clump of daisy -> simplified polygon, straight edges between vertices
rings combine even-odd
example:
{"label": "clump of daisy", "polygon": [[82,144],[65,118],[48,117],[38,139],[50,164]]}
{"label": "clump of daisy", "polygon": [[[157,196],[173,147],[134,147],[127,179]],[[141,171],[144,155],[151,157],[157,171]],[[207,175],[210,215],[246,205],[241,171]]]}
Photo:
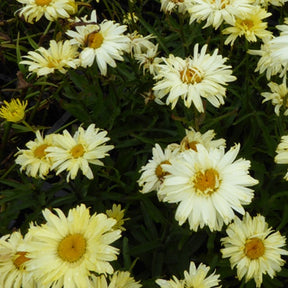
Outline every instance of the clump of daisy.
{"label": "clump of daisy", "polygon": [[158,191],[164,179],[164,177],[167,173],[165,169],[163,168],[162,164],[169,164],[173,158],[177,157],[179,148],[173,145],[169,145],[163,150],[160,145],[156,143],[152,150],[152,158],[148,160],[147,164],[141,167],[140,171],[141,175],[138,181],[138,183],[141,188],[140,193],[148,193],[152,191]]}
{"label": "clump of daisy", "polygon": [[50,21],[54,21],[60,18],[68,18],[77,12],[77,6],[74,0],[16,0],[24,5],[26,5],[17,11],[22,18],[22,15],[27,23],[33,23],[39,21],[43,16]]}
{"label": "clump of daisy", "polygon": [[106,211],[107,216],[112,218],[116,220],[118,222],[114,225],[113,229],[119,229],[123,231],[125,231],[126,230],[124,226],[123,226],[125,221],[129,219],[128,218],[124,218],[125,209],[121,209],[121,204],[117,205],[114,203],[111,209],[107,210]]}
{"label": "clump of daisy", "polygon": [[211,274],[208,276],[210,268],[210,267],[202,263],[197,267],[197,269],[195,264],[192,260],[189,267],[189,271],[184,271],[184,279],[180,279],[180,280],[175,276],[173,276],[173,278],[169,280],[159,279],[156,280],[156,284],[157,284],[162,288],[176,288],[195,287],[216,288],[220,288],[221,287],[220,282],[220,276],[219,274],[215,274],[215,271]]}
{"label": "clump of daisy", "polygon": [[248,42],[257,42],[257,37],[261,39],[266,38],[272,37],[272,32],[267,30],[266,29],[268,24],[262,20],[265,19],[272,15],[272,14],[259,6],[252,6],[255,7],[251,11],[244,14],[244,16],[239,16],[235,18],[235,21],[228,23],[232,26],[223,29],[222,33],[225,35],[229,35],[223,44],[227,45],[231,44],[232,46],[238,37],[244,36]]}
{"label": "clump of daisy", "polygon": [[221,239],[224,248],[221,250],[223,258],[229,258],[232,269],[236,266],[237,272],[237,278],[240,280],[245,277],[245,282],[254,279],[257,288],[261,286],[263,279],[263,275],[267,274],[272,278],[274,278],[275,274],[280,271],[285,262],[281,257],[281,255],[288,255],[286,250],[282,249],[285,245],[286,238],[281,235],[279,231],[275,232],[269,227],[262,215],[258,215],[252,218],[247,212],[241,221],[238,217],[235,217],[234,222],[229,225],[226,231],[228,236]]}
{"label": "clump of daisy", "polygon": [[68,171],[67,176],[67,183],[70,179],[74,179],[80,169],[88,179],[93,179],[94,176],[90,167],[89,164],[92,164],[102,166],[104,165],[101,159],[108,155],[108,152],[115,147],[112,145],[106,145],[106,142],[110,140],[110,138],[106,136],[108,131],[100,130],[99,128],[95,128],[95,124],[90,124],[86,130],[80,126],[73,136],[65,129],[62,134],[54,134],[53,139],[53,146],[50,146],[44,150],[48,152],[47,157],[51,158],[53,163],[51,169],[56,169],[56,175],[60,174],[63,171]]}
{"label": "clump of daisy", "polygon": [[[288,135],[286,135],[281,137],[281,140],[276,149],[276,154],[275,159],[274,159],[277,164],[288,164]],[[284,177],[285,180],[288,181],[288,170]]]}
{"label": "clump of daisy", "polygon": [[202,99],[209,101],[213,106],[218,107],[222,104],[224,104],[224,99],[226,95],[226,89],[227,83],[236,80],[236,77],[232,75],[232,71],[231,66],[223,64],[227,61],[227,59],[218,54],[218,49],[215,50],[212,55],[206,53],[208,46],[204,44],[199,53],[199,46],[197,43],[194,47],[193,56],[183,59],[170,54],[168,58],[162,58],[165,63],[157,65],[159,66],[158,73],[154,78],[156,82],[153,89],[157,94],[157,98],[161,99],[167,95],[166,104],[171,104],[172,109],[174,108],[180,98],[184,101],[184,105],[188,108],[193,104],[199,112],[204,112],[204,108]]}
{"label": "clump of daisy", "polygon": [[181,140],[180,147],[180,151],[184,151],[190,149],[197,151],[197,144],[201,144],[208,150],[211,148],[218,148],[222,146],[225,147],[226,145],[226,140],[222,138],[214,140],[212,139],[214,138],[216,134],[215,134],[214,130],[209,130],[207,131],[203,134],[198,131],[195,131],[192,127],[188,127],[190,128],[185,130],[186,134],[186,136]]}
{"label": "clump of daisy", "polygon": [[0,108],[0,117],[3,118],[9,122],[12,122],[17,123],[23,121],[25,118],[25,111],[26,107],[28,104],[27,100],[25,101],[20,101],[20,99],[19,98],[15,99],[14,98],[9,102],[8,102],[4,100],[3,103]]}
{"label": "clump of daisy", "polygon": [[70,40],[56,42],[55,40],[51,40],[49,44],[48,50],[43,47],[38,48],[34,51],[29,51],[27,55],[23,56],[24,60],[20,61],[20,64],[24,64],[29,66],[28,69],[31,72],[35,72],[38,77],[50,74],[58,71],[63,74],[67,73],[67,69],[71,68],[75,69],[79,66],[78,53],[78,46],[71,44]]}
{"label": "clump of daisy", "polygon": [[76,17],[75,24],[84,22],[86,25],[75,26],[76,31],[70,30],[65,33],[71,38],[71,42],[81,48],[81,51],[79,55],[80,65],[85,68],[92,66],[95,60],[100,71],[101,75],[107,75],[107,67],[108,65],[115,68],[117,65],[115,60],[121,61],[125,60],[122,56],[124,52],[128,52],[130,39],[124,34],[127,28],[126,25],[121,25],[110,20],[105,20],[98,24],[97,21],[96,11],[94,9],[91,13],[90,19],[87,19],[87,15],[80,19]]}
{"label": "clump of daisy", "polygon": [[27,175],[36,178],[40,177],[42,180],[46,177],[51,169],[52,165],[52,161],[50,157],[48,157],[46,149],[53,145],[53,134],[47,135],[44,138],[41,134],[40,131],[36,131],[36,137],[32,142],[32,140],[25,144],[28,149],[21,149],[14,155],[18,157],[15,160],[16,164],[21,165],[20,171],[25,171]]}
{"label": "clump of daisy", "polygon": [[275,107],[274,111],[277,116],[281,115],[280,114],[280,108],[283,106],[285,110],[283,114],[284,116],[288,116],[288,105],[287,101],[288,93],[288,89],[285,82],[281,83],[280,85],[274,82],[269,82],[268,85],[271,91],[272,92],[264,92],[260,94],[265,98],[262,102],[270,101],[270,99],[272,103]]}
{"label": "clump of daisy", "polygon": [[20,248],[31,240],[27,236],[23,237],[21,233],[17,231],[10,234],[5,235],[0,238],[0,283],[3,288],[9,287],[20,288],[20,287],[24,288],[37,287],[33,277],[33,273],[26,270],[26,266],[30,259],[27,255],[27,250]]}
{"label": "clump of daisy", "polygon": [[43,215],[47,223],[37,226],[31,226],[27,234],[34,240],[25,245],[28,251],[27,256],[29,260],[26,265],[27,272],[33,273],[36,280],[44,287],[90,287],[90,276],[92,272],[103,274],[112,274],[114,270],[110,262],[117,259],[118,249],[110,245],[115,241],[121,237],[121,231],[113,229],[117,221],[102,213],[90,215],[89,210],[83,203],[75,208],[70,209],[67,216],[59,209],[55,209],[56,214],[47,209],[43,210]]}
{"label": "clump of daisy", "polygon": [[221,230],[224,223],[229,224],[235,216],[235,212],[242,214],[246,213],[243,206],[251,203],[254,195],[254,191],[248,187],[256,185],[258,181],[249,175],[250,161],[241,158],[236,160],[240,147],[239,143],[226,152],[224,147],[206,149],[202,144],[196,144],[196,149],[190,149],[185,151],[176,159],[171,159],[169,165],[163,164],[162,166],[166,174],[158,192],[159,197],[165,202],[178,204],[175,215],[175,218],[181,226],[188,220],[189,224],[191,230],[195,231],[207,225],[211,231],[217,231]]}
{"label": "clump of daisy", "polygon": [[253,2],[250,0],[194,0],[188,2],[187,6],[187,10],[190,16],[190,24],[196,21],[199,22],[206,21],[206,24],[202,27],[205,28],[211,26],[217,30],[223,22],[230,23],[234,21],[236,16],[241,16],[245,14],[251,10],[252,6],[251,3]]}
{"label": "clump of daisy", "polygon": [[[107,277],[110,279],[105,278],[104,274],[99,276],[92,275],[91,280],[91,288],[95,288],[99,287],[104,288],[138,288],[142,287],[141,283],[139,281],[135,281],[135,280],[128,271],[115,271],[112,276]],[[108,279],[108,283],[107,282]]]}

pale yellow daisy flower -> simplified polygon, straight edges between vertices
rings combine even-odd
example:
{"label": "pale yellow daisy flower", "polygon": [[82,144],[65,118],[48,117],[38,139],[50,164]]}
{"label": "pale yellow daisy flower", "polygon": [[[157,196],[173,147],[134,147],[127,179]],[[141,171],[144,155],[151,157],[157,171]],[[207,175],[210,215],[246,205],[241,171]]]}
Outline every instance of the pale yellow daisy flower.
{"label": "pale yellow daisy flower", "polygon": [[111,209],[106,210],[106,212],[107,216],[112,218],[116,220],[118,222],[114,225],[113,229],[119,229],[123,231],[125,231],[126,230],[124,226],[123,226],[125,221],[129,219],[128,218],[124,218],[125,209],[121,209],[121,204],[117,205],[114,203]]}
{"label": "pale yellow daisy flower", "polygon": [[14,99],[14,98],[9,102],[8,102],[4,100],[3,103],[0,108],[0,117],[5,119],[9,122],[13,122],[16,123],[20,122],[25,119],[25,109],[28,104],[27,100],[25,101],[20,101],[20,99],[18,98]]}
{"label": "pale yellow daisy flower", "polygon": [[286,0],[255,0],[255,4],[253,5],[260,5],[266,8],[270,5],[277,6],[282,6],[288,1]]}
{"label": "pale yellow daisy flower", "polygon": [[193,287],[198,288],[196,287],[206,288],[210,288],[214,287],[215,288],[219,288],[221,287],[220,282],[220,275],[216,274],[215,275],[215,271],[207,277],[210,269],[210,267],[202,263],[197,267],[197,269],[195,264],[192,260],[189,267],[189,271],[184,271],[184,279],[178,280],[177,277],[173,276],[173,279],[167,280],[161,279],[157,279],[156,282],[161,288],[184,288]]}
{"label": "pale yellow daisy flower", "polygon": [[35,282],[33,277],[33,273],[26,270],[26,264],[30,259],[27,255],[27,250],[21,249],[21,245],[26,242],[32,240],[27,237],[23,238],[22,234],[20,232],[16,231],[11,234],[0,237],[0,287],[3,288],[34,288],[38,287]]}
{"label": "pale yellow daisy flower", "polygon": [[70,30],[65,33],[71,38],[71,42],[79,46],[82,50],[79,56],[81,66],[85,68],[93,65],[95,60],[100,71],[101,75],[106,75],[108,65],[114,68],[117,66],[115,60],[121,61],[125,60],[122,56],[124,52],[129,52],[129,44],[130,40],[124,33],[127,29],[126,25],[121,25],[109,20],[105,20],[98,24],[97,21],[96,11],[94,9],[91,13],[90,19],[87,19],[87,15],[79,20],[77,17],[75,23],[82,22],[88,23],[85,25],[75,26],[76,31]]}
{"label": "pale yellow daisy flower", "polygon": [[158,191],[163,181],[166,174],[167,174],[166,170],[161,166],[164,164],[169,164],[171,160],[177,156],[179,152],[178,149],[173,146],[169,145],[163,150],[160,145],[156,143],[152,150],[152,158],[148,160],[148,162],[146,165],[142,166],[139,172],[141,175],[137,182],[141,188],[140,191],[142,193],[148,193],[152,191]]}
{"label": "pale yellow daisy flower", "polygon": [[254,8],[249,12],[245,14],[241,17],[236,17],[234,22],[228,24],[233,25],[222,30],[223,35],[230,35],[226,39],[224,43],[225,45],[229,45],[229,44],[233,45],[235,41],[239,37],[244,36],[248,42],[257,42],[257,37],[261,39],[266,38],[272,37],[272,32],[265,29],[268,27],[268,23],[262,20],[272,15],[272,14],[259,6],[253,6]]}
{"label": "pale yellow daisy flower", "polygon": [[187,6],[187,10],[190,16],[190,24],[196,21],[199,22],[206,21],[206,24],[202,27],[205,28],[209,26],[213,26],[213,28],[218,29],[223,22],[231,23],[235,20],[235,16],[240,16],[245,14],[251,10],[253,1],[249,0],[193,0],[188,2]]}
{"label": "pale yellow daisy flower", "polygon": [[102,130],[99,128],[95,128],[95,124],[91,124],[86,130],[80,126],[73,136],[66,130],[64,130],[63,134],[54,134],[53,139],[54,145],[49,147],[45,150],[48,154],[47,156],[51,158],[53,163],[51,169],[56,169],[56,175],[60,174],[64,170],[68,171],[67,178],[67,183],[70,179],[74,179],[80,169],[88,179],[93,179],[94,176],[90,167],[89,164],[99,165],[102,166],[104,165],[101,159],[108,155],[108,152],[115,147],[112,145],[106,145],[106,142],[110,140],[110,138],[106,137],[107,131]]}
{"label": "pale yellow daisy flower", "polygon": [[[277,154],[274,159],[277,164],[288,164],[288,135],[286,135],[281,137],[281,140],[276,149],[276,154]],[[288,181],[288,170],[284,177],[285,180]]]}
{"label": "pale yellow daisy flower", "polygon": [[183,14],[187,11],[187,3],[189,3],[189,0],[160,0],[161,6],[160,11],[162,11],[165,13],[169,14],[173,12],[177,12]]}
{"label": "pale yellow daisy flower", "polygon": [[159,65],[162,61],[162,59],[156,56],[159,54],[158,49],[158,44],[156,44],[145,52],[143,53],[134,53],[134,57],[135,59],[138,63],[141,68],[142,66],[143,72],[144,75],[147,70],[151,75],[156,76],[159,70]]}
{"label": "pale yellow daisy flower", "polygon": [[69,210],[67,218],[60,209],[55,209],[57,215],[47,209],[43,210],[43,216],[47,222],[39,226],[31,226],[28,233],[34,240],[27,244],[27,256],[30,260],[27,263],[26,267],[27,271],[33,273],[36,280],[49,287],[63,287],[67,288],[78,287],[89,287],[91,272],[112,274],[114,271],[110,262],[117,259],[118,249],[109,245],[121,237],[121,231],[112,229],[117,221],[102,213],[90,215],[89,210],[83,203],[75,208]]}
{"label": "pale yellow daisy flower", "polygon": [[251,203],[255,192],[247,187],[255,185],[259,182],[249,175],[250,161],[241,158],[235,161],[240,149],[240,144],[233,146],[226,154],[223,146],[216,148],[207,150],[202,144],[196,144],[197,152],[192,149],[187,150],[181,153],[180,157],[171,160],[169,165],[162,165],[167,174],[158,192],[163,202],[174,203],[178,204],[176,211],[175,218],[181,226],[187,219],[191,230],[195,231],[207,225],[211,231],[217,231],[221,230],[224,223],[229,224],[235,216],[235,212],[242,214],[246,213],[243,206]]}
{"label": "pale yellow daisy flower", "polygon": [[223,258],[229,258],[232,269],[236,266],[237,272],[237,277],[240,281],[244,277],[246,282],[253,278],[257,288],[260,287],[263,281],[263,275],[267,274],[272,278],[274,278],[275,274],[280,271],[285,262],[281,257],[281,255],[288,255],[286,250],[282,249],[285,245],[286,238],[279,233],[279,231],[273,232],[272,228],[269,228],[262,214],[252,218],[246,211],[242,221],[237,217],[235,217],[234,222],[229,225],[226,231],[228,236],[221,239],[222,245],[225,247],[221,250]]}
{"label": "pale yellow daisy flower", "polygon": [[215,130],[210,130],[206,131],[203,135],[200,131],[196,131],[191,127],[188,128],[190,129],[185,129],[186,135],[181,141],[180,146],[180,151],[184,151],[190,149],[197,151],[197,144],[201,144],[208,150],[211,148],[218,148],[221,146],[225,147],[226,145],[226,140],[222,138],[216,140],[212,140],[216,135],[214,131]]}
{"label": "pale yellow daisy flower", "polygon": [[130,40],[129,45],[129,50],[132,55],[136,54],[140,54],[145,53],[149,50],[155,48],[155,44],[150,40],[155,38],[156,37],[152,34],[151,34],[144,36],[143,35],[138,33],[138,31],[134,31],[133,33],[128,33],[127,36]]}
{"label": "pale yellow daisy flower", "polygon": [[285,70],[284,71],[281,61],[279,61],[274,57],[272,55],[273,50],[272,49],[271,37],[270,37],[263,39],[263,44],[261,44],[261,46],[259,50],[248,50],[247,53],[254,55],[260,56],[255,72],[264,73],[266,70],[266,77],[269,81],[270,80],[272,75],[273,76],[278,74],[282,75]]}
{"label": "pale yellow daisy flower", "polygon": [[51,158],[47,156],[46,149],[53,145],[53,134],[47,135],[44,138],[41,134],[40,131],[36,131],[36,137],[32,142],[32,140],[25,144],[28,149],[21,149],[14,155],[16,156],[15,163],[21,166],[20,171],[25,171],[28,176],[36,178],[40,177],[40,178],[44,179],[48,174],[52,166],[52,162]]}
{"label": "pale yellow daisy flower", "polygon": [[37,22],[43,16],[50,21],[54,21],[60,18],[69,18],[71,14],[75,14],[77,11],[77,6],[74,0],[16,0],[24,5],[26,5],[17,11],[21,17],[23,16],[26,22],[31,23]]}
{"label": "pale yellow daisy flower", "polygon": [[271,91],[272,92],[264,92],[260,94],[265,98],[263,101],[264,102],[271,100],[272,103],[275,107],[274,111],[277,116],[281,115],[280,114],[280,108],[283,106],[285,110],[284,111],[283,115],[286,116],[288,115],[288,104],[287,100],[288,96],[288,89],[285,82],[281,83],[283,84],[278,84],[274,82],[269,82],[268,85]]}
{"label": "pale yellow daisy flower", "polygon": [[34,51],[29,51],[27,55],[23,56],[24,60],[20,61],[20,64],[24,64],[29,66],[28,69],[31,72],[35,72],[38,77],[50,74],[58,71],[64,74],[68,71],[66,70],[70,68],[76,69],[79,65],[79,59],[75,58],[78,56],[78,49],[77,45],[72,45],[69,40],[56,42],[55,40],[51,40],[49,44],[48,50],[43,47],[38,48]]}
{"label": "pale yellow daisy flower", "polygon": [[[92,275],[91,279],[91,283],[89,287],[90,288],[139,288],[143,286],[131,276],[130,272],[126,271],[117,271],[108,277],[106,279],[104,275],[97,276],[93,275]],[[108,279],[109,285],[107,282]]]}
{"label": "pale yellow daisy flower", "polygon": [[218,49],[215,50],[212,55],[206,53],[207,49],[207,45],[204,45],[199,51],[199,46],[197,43],[194,47],[193,56],[183,59],[170,54],[168,58],[162,58],[165,64],[159,64],[158,74],[153,77],[156,81],[153,89],[157,94],[157,99],[161,99],[168,94],[166,101],[167,105],[171,104],[172,110],[176,105],[180,97],[184,101],[184,105],[188,108],[193,104],[199,112],[204,112],[204,108],[202,98],[210,102],[213,106],[218,107],[222,104],[224,104],[224,99],[226,95],[226,89],[227,83],[236,80],[236,77],[232,75],[232,71],[231,66],[223,64],[227,61],[227,59],[218,54]]}

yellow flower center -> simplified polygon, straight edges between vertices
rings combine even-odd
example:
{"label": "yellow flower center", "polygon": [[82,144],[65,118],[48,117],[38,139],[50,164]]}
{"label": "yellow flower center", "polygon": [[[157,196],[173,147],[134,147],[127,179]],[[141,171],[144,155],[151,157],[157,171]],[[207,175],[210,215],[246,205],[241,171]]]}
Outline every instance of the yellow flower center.
{"label": "yellow flower center", "polygon": [[13,262],[13,263],[17,269],[25,269],[23,265],[23,264],[29,260],[31,259],[25,256],[27,253],[28,252],[19,251],[15,254],[15,258]]}
{"label": "yellow flower center", "polygon": [[245,30],[247,31],[252,30],[250,29],[254,27],[254,23],[253,21],[249,19],[244,19],[246,20],[242,20],[240,23],[240,24],[244,29]]}
{"label": "yellow flower center", "polygon": [[253,259],[257,259],[263,255],[265,251],[265,247],[262,240],[256,237],[257,238],[252,238],[247,240],[245,244],[245,247],[244,252],[247,257],[253,260]]}
{"label": "yellow flower center", "polygon": [[78,144],[74,146],[70,151],[71,154],[73,158],[77,158],[82,157],[85,151],[85,150],[82,144]]}
{"label": "yellow flower center", "polygon": [[204,171],[205,172],[199,171],[197,172],[193,180],[194,186],[194,188],[202,194],[206,195],[210,195],[216,191],[218,189],[220,181],[219,178],[219,174],[215,169],[211,168]]}
{"label": "yellow flower center", "polygon": [[91,32],[87,37],[86,41],[86,46],[92,48],[96,49],[100,47],[101,47],[102,44],[104,40],[104,38],[101,32]]}
{"label": "yellow flower center", "polygon": [[45,6],[49,5],[52,0],[35,0],[35,4],[39,6]]}
{"label": "yellow flower center", "polygon": [[183,3],[185,1],[183,0],[172,0],[173,3]]}
{"label": "yellow flower center", "polygon": [[81,259],[81,257],[85,254],[86,250],[86,241],[82,234],[78,233],[79,234],[72,234],[67,236],[63,239],[60,242],[58,246],[58,254],[62,260],[72,263],[77,261]]}
{"label": "yellow flower center", "polygon": [[35,157],[41,159],[47,154],[45,151],[45,149],[50,145],[44,144],[43,144],[39,146],[33,151],[35,152],[33,152]]}
{"label": "yellow flower center", "polygon": [[187,137],[185,137],[182,141],[181,146],[185,149],[183,150],[187,150],[191,149],[197,152],[197,147],[196,145],[200,143],[197,141],[191,141],[191,143]]}
{"label": "yellow flower center", "polygon": [[159,180],[162,181],[164,177],[165,176],[169,174],[169,173],[164,171],[161,166],[163,164],[172,164],[167,160],[163,161],[156,167],[155,173]]}
{"label": "yellow flower center", "polygon": [[181,80],[185,83],[190,84],[200,83],[202,81],[202,77],[201,73],[197,68],[193,67],[191,68],[186,68],[180,72],[180,76]]}

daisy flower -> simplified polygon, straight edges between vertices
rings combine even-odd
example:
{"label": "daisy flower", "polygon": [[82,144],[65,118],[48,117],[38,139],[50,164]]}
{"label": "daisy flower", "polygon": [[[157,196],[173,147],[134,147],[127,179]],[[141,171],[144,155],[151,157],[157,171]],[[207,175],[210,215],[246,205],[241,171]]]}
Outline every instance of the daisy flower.
{"label": "daisy flower", "polygon": [[178,148],[175,148],[169,145],[163,151],[159,144],[155,144],[152,150],[152,157],[146,165],[142,166],[139,172],[141,175],[137,182],[141,188],[140,193],[148,193],[155,190],[158,191],[164,179],[164,177],[167,173],[165,169],[163,168],[162,164],[169,164],[173,158],[177,157],[178,153]]}
{"label": "daisy flower", "polygon": [[208,150],[211,148],[218,148],[221,146],[225,147],[226,145],[226,140],[222,138],[215,140],[211,140],[214,138],[216,134],[215,134],[214,130],[209,130],[203,134],[199,132],[197,132],[191,127],[188,128],[190,129],[186,129],[186,136],[181,140],[180,147],[180,151],[184,151],[190,149],[197,151],[197,144],[201,144]]}
{"label": "daisy flower", "polygon": [[27,250],[23,250],[20,246],[24,243],[31,240],[27,237],[23,238],[22,233],[16,231],[11,234],[0,237],[0,286],[3,288],[28,288],[37,287],[36,283],[31,272],[26,271],[26,264],[31,260],[27,255]]}
{"label": "daisy flower", "polygon": [[148,36],[143,36],[143,35],[138,33],[138,31],[134,31],[133,33],[128,33],[127,36],[130,40],[129,45],[129,50],[132,55],[135,54],[141,54],[146,52],[150,50],[151,49],[155,48],[155,44],[149,40],[151,40],[152,39],[156,37],[152,34],[146,35]]}
{"label": "daisy flower", "polygon": [[60,209],[55,209],[57,215],[47,209],[43,210],[43,216],[47,222],[39,226],[31,226],[28,233],[34,241],[27,243],[27,247],[29,260],[26,267],[27,271],[33,273],[36,280],[49,287],[62,287],[66,288],[79,287],[89,287],[89,277],[91,272],[113,274],[113,268],[109,262],[117,260],[118,249],[109,245],[121,237],[121,231],[112,229],[117,220],[109,218],[103,213],[90,215],[89,210],[83,203],[75,208],[69,210],[67,218]]}
{"label": "daisy flower", "polygon": [[[274,159],[276,163],[281,164],[288,164],[288,135],[286,135],[281,137],[281,140],[276,149],[276,154],[275,159]],[[285,180],[288,181],[288,170],[284,177]]]}
{"label": "daisy flower", "polygon": [[40,177],[41,179],[45,179],[45,178],[51,169],[52,165],[51,158],[47,156],[47,148],[53,146],[53,134],[47,135],[44,138],[41,134],[40,131],[36,131],[36,137],[33,142],[32,140],[25,144],[28,149],[21,149],[14,155],[18,157],[15,160],[16,164],[21,165],[21,172],[24,170],[28,176],[36,178]]}
{"label": "daisy flower", "polygon": [[227,45],[231,44],[232,46],[238,37],[245,36],[248,42],[257,42],[257,37],[261,39],[266,38],[272,37],[272,32],[266,30],[267,26],[268,26],[267,22],[263,22],[263,18],[264,19],[268,17],[272,14],[259,6],[253,6],[254,8],[249,12],[245,14],[241,17],[236,17],[234,22],[228,23],[233,26],[223,29],[222,33],[225,35],[229,34],[229,35],[223,44]]}
{"label": "daisy flower", "polygon": [[25,109],[28,103],[26,99],[26,101],[20,101],[18,97],[17,99],[11,99],[11,100],[8,104],[8,102],[4,100],[3,103],[4,103],[0,108],[0,117],[5,119],[9,122],[12,122],[17,123],[23,121],[25,117]]}
{"label": "daisy flower", "polygon": [[266,8],[270,5],[277,6],[283,6],[287,0],[256,0],[254,5],[260,5]]}
{"label": "daisy flower", "polygon": [[107,280],[104,275],[97,276],[93,275],[92,274],[91,281],[91,286],[88,287],[91,288],[139,288],[143,286],[133,278],[128,271],[117,271],[113,273],[113,275],[109,277],[109,284],[108,286]]}
{"label": "daisy flower", "polygon": [[153,78],[157,81],[152,89],[158,93],[157,98],[162,98],[168,94],[166,101],[166,105],[171,104],[173,110],[179,98],[182,98],[186,107],[189,108],[193,102],[198,112],[204,112],[204,109],[201,97],[208,100],[213,106],[218,107],[224,103],[227,82],[236,81],[236,77],[232,75],[232,70],[230,66],[224,64],[227,59],[218,54],[218,49],[216,49],[212,55],[206,53],[207,49],[207,45],[203,46],[200,52],[198,52],[199,45],[197,43],[194,47],[193,57],[189,57],[184,59],[169,54],[169,58],[162,58],[165,63],[158,66],[159,68],[158,74]]}
{"label": "daisy flower", "polygon": [[70,178],[74,180],[79,170],[82,170],[83,174],[89,179],[93,179],[94,177],[91,169],[88,164],[91,164],[103,166],[104,164],[100,159],[110,154],[106,153],[115,147],[112,145],[106,145],[106,142],[111,139],[106,136],[108,131],[102,131],[98,128],[95,128],[95,124],[91,124],[85,131],[83,127],[79,127],[75,134],[73,136],[65,129],[62,135],[54,134],[53,140],[54,145],[47,148],[48,155],[46,155],[52,159],[53,164],[51,169],[55,169],[57,175],[66,169],[68,171],[67,178],[68,183]]}
{"label": "daisy flower", "polygon": [[282,74],[283,68],[282,63],[276,59],[272,57],[272,51],[273,53],[271,42],[271,37],[270,37],[263,39],[263,44],[261,44],[261,46],[259,50],[248,50],[247,53],[254,55],[260,56],[260,58],[258,62],[256,67],[255,72],[264,73],[266,70],[266,76],[267,80],[270,80],[272,75],[273,76],[277,74]]}
{"label": "daisy flower", "polygon": [[187,5],[187,10],[190,16],[190,24],[196,21],[199,22],[206,21],[206,24],[202,27],[205,28],[212,25],[214,29],[218,29],[223,22],[233,22],[236,16],[240,16],[245,14],[251,10],[252,6],[251,3],[253,2],[250,0],[192,0]]}
{"label": "daisy flower", "polygon": [[288,102],[287,104],[288,89],[285,82],[279,85],[279,84],[273,82],[269,82],[268,85],[271,91],[272,92],[264,92],[260,94],[265,98],[263,101],[264,102],[271,100],[272,103],[275,107],[274,111],[277,116],[281,115],[280,114],[280,109],[283,105],[285,110],[283,114],[284,116],[288,116]]}
{"label": "daisy flower", "polygon": [[123,227],[125,221],[129,219],[126,218],[125,220],[124,215],[125,209],[123,209],[122,211],[120,203],[119,205],[113,204],[112,209],[106,210],[106,214],[107,216],[112,218],[116,220],[117,222],[113,228],[114,229],[119,229],[123,231],[127,230]]}
{"label": "daisy flower", "polygon": [[36,73],[38,77],[50,74],[55,72],[56,70],[64,74],[66,73],[68,68],[76,69],[79,65],[79,61],[76,57],[78,56],[78,48],[76,45],[72,45],[69,40],[56,42],[55,40],[51,40],[49,44],[48,50],[43,47],[38,48],[34,51],[29,51],[27,55],[22,57],[26,60],[20,61],[20,64],[24,64],[29,66],[28,71]]}
{"label": "daisy flower", "polygon": [[179,280],[174,276],[173,275],[173,279],[168,280],[158,279],[156,280],[156,284],[157,284],[162,288],[178,288],[191,287],[212,288],[212,287],[216,288],[216,287],[220,288],[221,286],[219,285],[220,281],[219,277],[221,276],[217,274],[215,274],[215,271],[207,277],[208,273],[209,273],[210,267],[202,263],[201,262],[197,269],[195,264],[192,260],[190,263],[189,271],[184,271],[184,279],[180,280]]}
{"label": "daisy flower", "polygon": [[260,287],[263,280],[263,274],[268,274],[272,279],[278,271],[280,271],[285,262],[281,257],[281,255],[288,255],[287,251],[280,248],[286,245],[285,244],[286,238],[279,233],[279,231],[273,232],[272,228],[269,228],[262,214],[252,218],[246,211],[242,221],[237,217],[235,217],[234,222],[229,225],[226,231],[228,236],[221,239],[222,245],[225,247],[221,250],[223,258],[229,258],[232,269],[236,266],[238,279],[241,280],[245,275],[245,282],[253,278],[256,284],[256,287]]}
{"label": "daisy flower", "polygon": [[80,19],[76,18],[76,24],[79,22],[84,22],[88,24],[84,25],[78,26],[75,27],[76,31],[70,30],[65,33],[71,38],[71,42],[79,46],[82,50],[79,56],[82,67],[92,66],[95,60],[97,64],[101,74],[105,76],[107,73],[107,66],[116,67],[116,63],[115,60],[123,61],[122,53],[129,51],[129,45],[130,39],[123,34],[126,30],[126,25],[121,25],[112,21],[105,20],[98,24],[97,21],[96,11],[94,9],[91,13],[90,21],[86,16]]}
{"label": "daisy flower", "polygon": [[141,68],[142,65],[143,70],[143,74],[148,70],[150,74],[155,76],[157,73],[159,69],[159,65],[162,61],[162,59],[156,56],[159,54],[158,49],[158,44],[152,47],[145,52],[143,53],[135,53],[134,56],[135,59],[138,63]]}
{"label": "daisy flower", "polygon": [[162,165],[167,174],[158,192],[159,196],[163,198],[163,202],[174,203],[179,203],[176,211],[175,218],[181,226],[188,218],[189,225],[191,230],[197,231],[199,227],[202,228],[207,225],[211,231],[221,230],[223,223],[228,224],[235,216],[235,211],[241,214],[245,212],[242,205],[246,205],[250,204],[255,192],[247,187],[255,185],[259,182],[250,176],[248,170],[250,166],[250,161],[241,158],[235,161],[240,149],[240,144],[236,145],[225,153],[223,146],[208,150],[202,144],[196,144],[197,152],[192,149],[187,150],[181,153],[181,157],[170,161],[170,165]]}
{"label": "daisy flower", "polygon": [[71,14],[75,14],[77,11],[77,6],[74,0],[16,0],[24,5],[26,5],[17,11],[21,17],[23,16],[26,22],[31,23],[36,22],[43,16],[50,21],[54,21],[60,18],[69,18]]}
{"label": "daisy flower", "polygon": [[189,0],[160,0],[161,6],[160,11],[162,11],[165,13],[169,14],[172,12],[177,12],[183,14],[187,11],[187,3],[189,3]]}

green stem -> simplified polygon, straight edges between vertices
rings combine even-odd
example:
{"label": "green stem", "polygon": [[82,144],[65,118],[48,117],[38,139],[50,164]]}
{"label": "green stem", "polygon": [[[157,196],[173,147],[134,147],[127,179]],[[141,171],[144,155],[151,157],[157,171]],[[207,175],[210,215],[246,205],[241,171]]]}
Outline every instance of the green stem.
{"label": "green stem", "polygon": [[35,132],[35,129],[24,120],[22,120],[22,122],[27,128],[33,132]]}

